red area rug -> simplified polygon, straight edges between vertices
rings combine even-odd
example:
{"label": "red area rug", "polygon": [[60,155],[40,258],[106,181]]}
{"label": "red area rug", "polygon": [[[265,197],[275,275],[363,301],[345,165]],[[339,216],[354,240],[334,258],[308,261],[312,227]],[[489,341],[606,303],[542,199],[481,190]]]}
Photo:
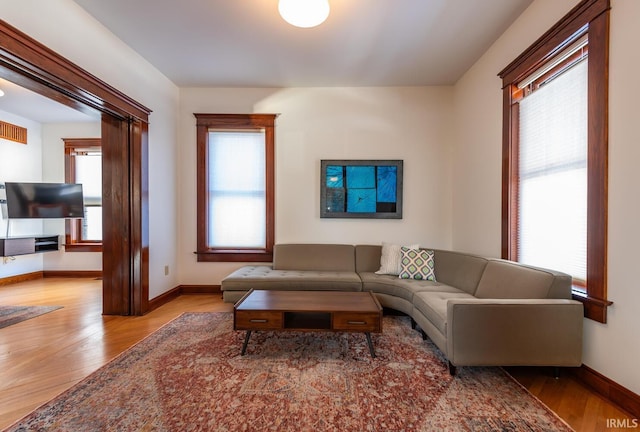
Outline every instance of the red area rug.
{"label": "red area rug", "polygon": [[0,306],[0,329],[47,313],[62,308],[62,306]]}
{"label": "red area rug", "polygon": [[114,431],[414,431],[570,431],[566,424],[499,368],[460,368],[457,377],[449,376],[446,362],[437,349],[412,329],[407,317],[385,316],[383,334],[372,335],[378,358],[371,359],[364,335],[342,333],[254,332],[245,356],[239,356],[244,334],[232,331],[232,315],[228,313],[187,313],[171,322],[78,384],[30,414],[7,430]]}

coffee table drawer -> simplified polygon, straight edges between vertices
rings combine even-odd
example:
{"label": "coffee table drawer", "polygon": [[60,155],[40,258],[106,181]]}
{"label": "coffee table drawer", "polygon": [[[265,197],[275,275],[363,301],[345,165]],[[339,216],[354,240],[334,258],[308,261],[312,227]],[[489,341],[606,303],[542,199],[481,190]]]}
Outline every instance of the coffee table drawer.
{"label": "coffee table drawer", "polygon": [[381,330],[380,325],[380,315],[376,313],[352,313],[354,312],[344,313],[337,312],[333,314],[333,330],[351,330],[367,332],[378,332]]}
{"label": "coffee table drawer", "polygon": [[245,330],[268,329],[281,329],[283,325],[282,313],[278,312],[264,311],[236,311],[234,324],[235,330]]}

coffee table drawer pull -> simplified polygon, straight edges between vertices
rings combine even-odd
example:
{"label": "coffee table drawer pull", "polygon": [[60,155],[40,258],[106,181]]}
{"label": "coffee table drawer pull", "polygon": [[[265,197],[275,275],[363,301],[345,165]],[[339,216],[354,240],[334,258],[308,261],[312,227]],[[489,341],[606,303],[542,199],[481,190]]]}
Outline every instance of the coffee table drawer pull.
{"label": "coffee table drawer pull", "polygon": [[332,329],[337,330],[341,330],[363,332],[379,332],[381,329],[381,318],[378,313],[358,313],[360,312],[348,313],[338,312],[333,314],[332,325]]}
{"label": "coffee table drawer pull", "polygon": [[278,329],[282,328],[283,321],[282,317],[282,313],[278,312],[262,311],[235,311],[234,329],[239,330],[253,330]]}

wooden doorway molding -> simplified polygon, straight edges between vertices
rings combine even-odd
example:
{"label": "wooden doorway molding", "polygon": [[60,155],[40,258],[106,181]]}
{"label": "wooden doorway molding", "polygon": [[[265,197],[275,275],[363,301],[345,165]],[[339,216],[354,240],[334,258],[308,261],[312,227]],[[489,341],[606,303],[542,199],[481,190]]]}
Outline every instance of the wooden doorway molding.
{"label": "wooden doorway molding", "polygon": [[101,114],[102,123],[101,134],[103,153],[103,315],[141,315],[148,311],[149,305],[148,166],[148,119],[150,110],[0,19],[0,77],[83,112]]}

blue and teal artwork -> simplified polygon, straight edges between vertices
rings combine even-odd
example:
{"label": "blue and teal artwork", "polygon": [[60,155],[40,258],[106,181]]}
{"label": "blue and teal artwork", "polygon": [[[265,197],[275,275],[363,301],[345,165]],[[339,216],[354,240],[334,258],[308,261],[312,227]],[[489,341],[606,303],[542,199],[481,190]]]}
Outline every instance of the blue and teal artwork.
{"label": "blue and teal artwork", "polygon": [[340,161],[322,160],[321,165],[322,174],[321,203],[321,217],[326,218],[338,217],[357,218],[402,218],[402,161],[397,160],[389,161],[360,160],[356,161]]}

